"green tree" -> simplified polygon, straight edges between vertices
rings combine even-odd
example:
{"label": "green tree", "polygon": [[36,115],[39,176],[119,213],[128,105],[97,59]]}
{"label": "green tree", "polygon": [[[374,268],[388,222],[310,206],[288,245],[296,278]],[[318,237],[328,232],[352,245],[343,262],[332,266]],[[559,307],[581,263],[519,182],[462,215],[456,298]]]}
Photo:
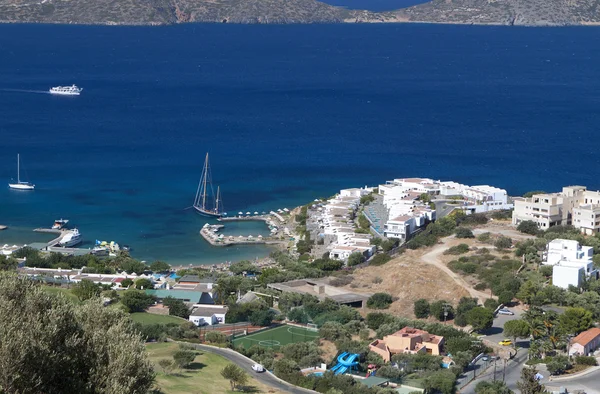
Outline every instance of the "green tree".
{"label": "green tree", "polygon": [[467,312],[467,320],[468,324],[472,326],[475,331],[480,331],[492,327],[493,323],[493,312],[488,309],[481,307],[476,307]]}
{"label": "green tree", "polygon": [[508,337],[513,338],[513,342],[516,347],[516,342],[517,338],[526,338],[530,335],[531,331],[530,326],[526,321],[520,320],[510,320],[505,323],[503,329],[504,335]]}
{"label": "green tree", "polygon": [[363,263],[365,260],[365,258],[363,254],[358,252],[354,252],[356,253],[352,253],[348,258],[347,262],[348,266],[354,266]]}
{"label": "green tree", "polygon": [[165,374],[169,375],[172,371],[174,367],[175,366],[173,361],[168,359],[160,359],[158,362],[158,364],[161,368]]}
{"label": "green tree", "polygon": [[529,198],[533,196],[533,195],[540,194],[546,194],[546,192],[541,190],[534,190],[532,191],[527,192],[522,196],[525,198]]}
{"label": "green tree", "polygon": [[0,271],[13,271],[17,268],[18,264],[18,262],[15,258],[7,256],[1,255],[0,256]]}
{"label": "green tree", "polygon": [[541,286],[539,283],[532,280],[527,280],[520,288],[520,289],[516,295],[516,297],[530,305],[536,301],[536,297],[541,290]]}
{"label": "green tree", "polygon": [[384,253],[374,255],[369,262],[369,265],[378,266],[383,265],[390,261],[392,259],[391,258],[388,254]]}
{"label": "green tree", "polygon": [[535,375],[539,372],[534,368],[522,368],[521,373],[521,380],[517,384],[518,388],[522,394],[543,394],[547,393],[544,386],[540,384]]}
{"label": "green tree", "polygon": [[308,323],[309,319],[308,315],[306,313],[303,308],[295,308],[288,312],[287,315],[288,319],[297,323],[302,323],[300,324]]}
{"label": "green tree", "polygon": [[517,230],[523,233],[529,234],[532,235],[537,235],[540,231],[536,223],[536,222],[529,220],[524,220],[526,221],[522,221],[517,227]]}
{"label": "green tree", "polygon": [[156,273],[164,272],[168,272],[171,268],[171,267],[168,263],[161,261],[154,261],[150,266],[150,270]]}
{"label": "green tree", "polygon": [[181,349],[179,350],[173,354],[173,360],[178,367],[180,368],[184,368],[190,365],[194,360],[196,356],[196,352],[191,350],[185,349]]}
{"label": "green tree", "polygon": [[251,313],[249,317],[249,321],[256,326],[270,326],[275,316],[275,312],[269,309],[265,309],[261,310],[256,310]]}
{"label": "green tree", "polygon": [[129,274],[135,273],[140,275],[149,268],[145,264],[132,258],[128,256],[123,257],[116,257],[116,261],[120,269],[124,271]]}
{"label": "green tree", "polygon": [[447,370],[441,370],[429,374],[425,379],[424,384],[425,388],[428,392],[446,394],[454,394],[455,390],[456,376],[451,371]]}
{"label": "green tree", "polygon": [[123,279],[120,283],[121,287],[126,288],[127,288],[132,285],[134,283],[132,279],[126,278],[127,279]]}
{"label": "green tree", "polygon": [[211,331],[207,333],[206,332],[205,337],[206,341],[213,343],[221,344],[227,342],[227,336],[221,332],[217,331]]}
{"label": "green tree", "polygon": [[457,238],[475,238],[473,233],[472,230],[466,227],[457,227],[455,231],[456,237]]}
{"label": "green tree", "polygon": [[221,371],[221,376],[229,381],[231,386],[232,391],[236,391],[236,387],[245,385],[249,379],[247,373],[240,367],[234,364],[227,364]]}
{"label": "green tree", "polygon": [[80,301],[84,301],[99,296],[101,292],[101,287],[90,280],[84,279],[78,283],[73,286],[71,291]]}
{"label": "green tree", "polygon": [[40,286],[27,279],[20,279],[13,275],[0,275],[0,311],[0,366],[0,391],[6,393],[36,393],[43,392],[47,394],[62,393],[133,393],[148,392],[153,385],[154,375],[151,364],[147,358],[144,344],[128,316],[114,308],[105,308],[98,299],[77,306],[64,297],[49,294]]}
{"label": "green tree", "polygon": [[144,290],[153,289],[154,287],[152,283],[153,282],[148,279],[144,278],[140,278],[135,281],[135,285],[137,289]]}
{"label": "green tree", "polygon": [[441,321],[451,320],[454,316],[454,309],[451,304],[444,300],[440,300],[430,304],[430,315]]}
{"label": "green tree", "polygon": [[321,338],[331,341],[336,341],[340,339],[350,339],[351,335],[350,334],[341,323],[337,322],[332,322],[327,322],[320,328],[319,333]]}
{"label": "green tree", "polygon": [[511,247],[512,245],[512,239],[501,235],[502,236],[498,237],[494,243],[494,246],[498,249],[507,249]]}
{"label": "green tree", "polygon": [[567,334],[577,334],[581,332],[586,330],[592,326],[593,320],[593,316],[592,312],[588,311],[583,308],[579,307],[573,308],[567,308],[563,314],[559,316],[560,325],[560,329],[562,333]]}
{"label": "green tree", "polygon": [[176,316],[183,318],[187,320],[190,314],[190,311],[186,304],[181,300],[174,298],[170,296],[163,299],[163,304],[169,308],[169,315]]}
{"label": "green tree", "polygon": [[387,309],[392,304],[393,300],[392,296],[387,293],[374,293],[367,301],[367,307],[375,309]]}
{"label": "green tree", "polygon": [[426,318],[429,316],[430,312],[430,305],[428,300],[424,299],[419,299],[414,302],[414,313],[417,318]]}
{"label": "green tree", "polygon": [[558,375],[562,374],[572,367],[568,357],[566,356],[556,356],[558,357],[553,357],[552,361],[546,364],[548,371],[553,375]]}
{"label": "green tree", "polygon": [[475,394],[514,394],[514,392],[508,388],[504,382],[496,380],[492,381],[483,380],[478,383],[475,388]]}
{"label": "green tree", "polygon": [[143,291],[133,290],[129,290],[124,292],[121,298],[121,302],[127,309],[130,313],[137,312],[141,312],[150,306],[155,303],[155,297],[150,295],[145,294]]}

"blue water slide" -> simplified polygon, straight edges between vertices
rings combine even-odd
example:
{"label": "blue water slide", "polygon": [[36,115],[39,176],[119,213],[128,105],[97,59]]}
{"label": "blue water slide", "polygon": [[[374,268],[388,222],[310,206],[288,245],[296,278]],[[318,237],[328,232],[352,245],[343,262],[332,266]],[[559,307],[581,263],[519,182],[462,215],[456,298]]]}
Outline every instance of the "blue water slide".
{"label": "blue water slide", "polygon": [[337,359],[338,363],[330,370],[336,375],[344,374],[349,369],[359,364],[359,363],[355,360],[361,356],[358,354],[349,354],[348,352],[344,352],[339,355]]}

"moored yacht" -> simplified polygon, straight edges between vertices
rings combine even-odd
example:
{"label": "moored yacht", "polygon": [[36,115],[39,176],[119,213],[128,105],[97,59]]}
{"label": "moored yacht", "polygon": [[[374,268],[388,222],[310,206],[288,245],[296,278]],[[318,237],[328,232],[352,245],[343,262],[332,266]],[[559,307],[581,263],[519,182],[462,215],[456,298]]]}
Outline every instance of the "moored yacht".
{"label": "moored yacht", "polygon": [[74,229],[69,231],[68,230],[65,236],[59,241],[58,245],[62,247],[69,247],[74,246],[82,242],[82,236],[78,229]]}
{"label": "moored yacht", "polygon": [[21,181],[20,176],[20,154],[18,154],[17,161],[17,183],[10,183],[8,184],[9,188],[19,190],[34,190],[35,186],[31,182]]}
{"label": "moored yacht", "polygon": [[52,227],[53,230],[61,230],[61,229],[65,228],[69,221],[68,219],[61,219],[63,218],[56,220],[55,221]]}

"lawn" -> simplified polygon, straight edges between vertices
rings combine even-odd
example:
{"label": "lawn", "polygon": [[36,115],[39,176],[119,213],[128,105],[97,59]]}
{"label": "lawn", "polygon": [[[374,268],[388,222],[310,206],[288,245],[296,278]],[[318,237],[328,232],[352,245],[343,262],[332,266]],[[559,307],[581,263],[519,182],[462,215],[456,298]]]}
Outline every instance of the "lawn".
{"label": "lawn", "polygon": [[246,348],[256,345],[266,347],[271,347],[275,349],[279,349],[282,346],[292,343],[305,342],[312,341],[319,338],[319,332],[310,331],[304,328],[288,325],[281,326],[234,339],[233,343],[236,347],[241,344]]}
{"label": "lawn", "polygon": [[[174,343],[153,343],[146,346],[150,359],[154,364],[157,372],[156,381],[157,386],[163,394],[223,394],[235,393],[230,388],[229,380],[223,379],[219,372],[230,362],[222,357],[211,353],[198,351],[198,355],[188,369],[181,370],[177,370],[168,375],[163,373],[157,362],[162,359],[168,359],[172,360],[172,356],[180,347]],[[250,376],[247,392],[258,393],[282,393],[279,391],[273,390],[255,380]]]}
{"label": "lawn", "polygon": [[42,286],[43,291],[47,292],[47,293],[56,295],[61,294],[65,296],[68,299],[76,303],[80,303],[79,299],[74,295],[70,289],[62,288],[63,287],[47,286]]}
{"label": "lawn", "polygon": [[145,312],[137,312],[135,313],[131,313],[130,316],[133,321],[140,323],[144,325],[157,324],[166,324],[171,323],[180,324],[188,320],[179,317],[167,315],[161,315],[153,314]]}

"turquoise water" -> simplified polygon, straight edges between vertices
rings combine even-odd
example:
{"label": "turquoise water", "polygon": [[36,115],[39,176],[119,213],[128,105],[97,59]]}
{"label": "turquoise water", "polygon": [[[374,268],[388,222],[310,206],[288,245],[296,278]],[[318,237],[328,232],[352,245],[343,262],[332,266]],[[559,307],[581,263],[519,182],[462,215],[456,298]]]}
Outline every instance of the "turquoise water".
{"label": "turquoise water", "polygon": [[[162,259],[174,264],[205,264],[264,256],[270,251],[264,247],[215,248],[206,244],[197,233],[206,220],[188,209],[193,200],[206,151],[210,152],[215,186],[220,184],[225,208],[230,212],[265,211],[294,206],[336,193],[340,188],[373,185],[395,177],[426,176],[475,184],[493,184],[517,195],[532,189],[556,190],[567,184],[580,184],[599,189],[597,152],[600,99],[597,66],[600,62],[600,30],[596,28],[530,29],[468,26],[364,25],[297,26],[193,25],[163,27],[131,27],[0,25],[0,180],[7,182],[16,175],[16,154],[21,152],[25,178],[37,184],[35,192],[14,192],[0,186],[0,223],[12,227],[0,234],[0,244],[37,240],[32,228],[51,225],[55,218],[68,218],[82,231],[88,248],[96,238],[131,245],[133,256],[147,260]],[[73,83],[85,88],[81,97],[54,97],[43,92],[51,86]],[[266,231],[263,223],[228,228],[234,234]]]}

